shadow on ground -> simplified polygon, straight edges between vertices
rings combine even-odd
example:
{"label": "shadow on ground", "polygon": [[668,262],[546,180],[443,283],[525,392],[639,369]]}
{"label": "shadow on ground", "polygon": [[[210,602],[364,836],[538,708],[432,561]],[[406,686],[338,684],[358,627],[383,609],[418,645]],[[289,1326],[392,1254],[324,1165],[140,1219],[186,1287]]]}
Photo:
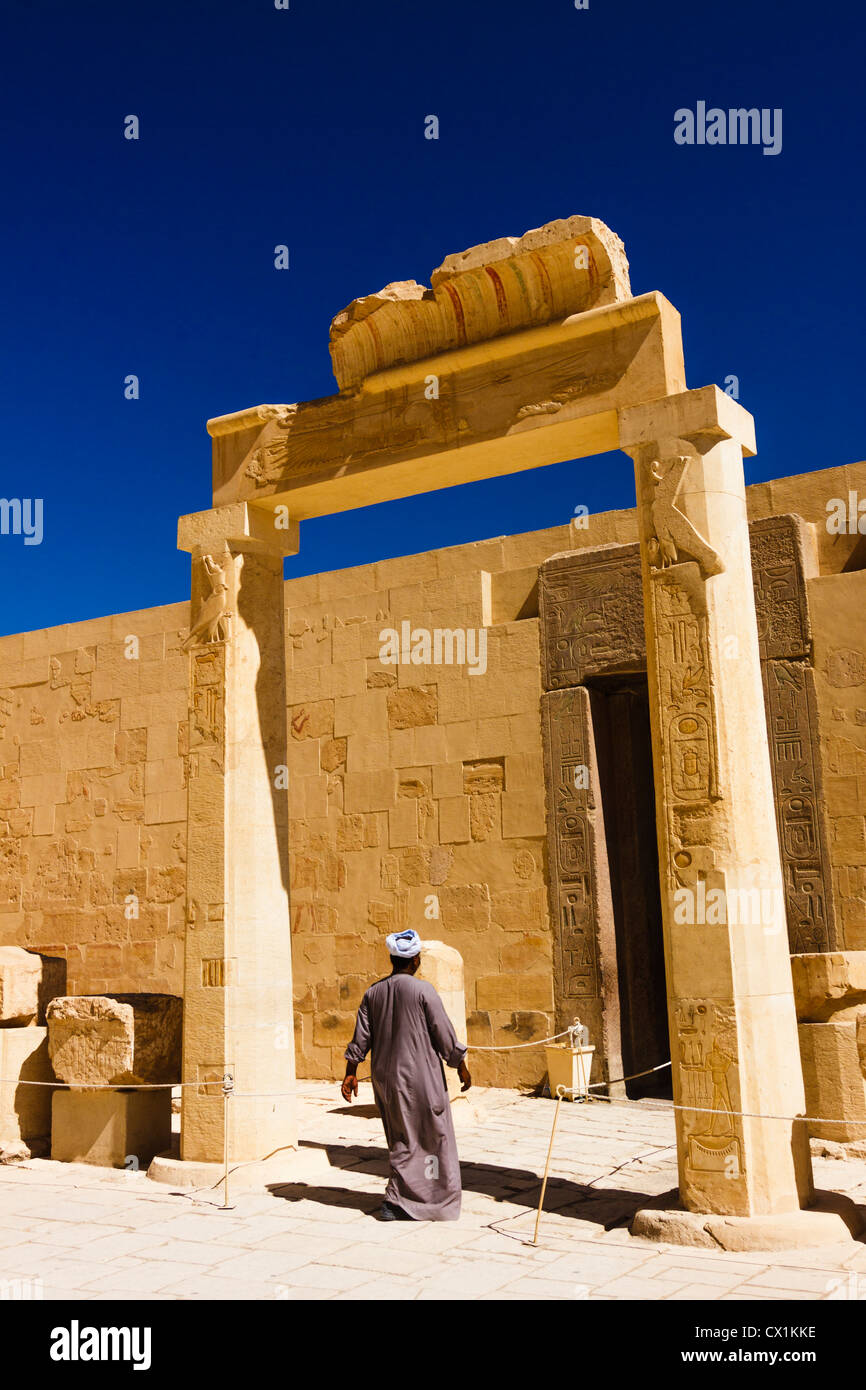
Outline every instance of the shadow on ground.
{"label": "shadow on ground", "polygon": [[[628,1223],[637,1210],[658,1199],[658,1194],[612,1188],[599,1188],[555,1177],[548,1180],[543,1209],[547,1214],[591,1222],[607,1230]],[[463,1192],[487,1195],[497,1202],[513,1204],[525,1209],[537,1207],[542,1180],[533,1171],[464,1161],[460,1163]],[[301,1183],[268,1184],[268,1191],[274,1196],[290,1202],[311,1201],[327,1206],[350,1207],[369,1213],[381,1206],[382,1193],[360,1192],[352,1188],[309,1185]],[[387,1148],[369,1145],[348,1145],[302,1141],[301,1149],[325,1150],[332,1167],[356,1174],[387,1178],[389,1167]]]}

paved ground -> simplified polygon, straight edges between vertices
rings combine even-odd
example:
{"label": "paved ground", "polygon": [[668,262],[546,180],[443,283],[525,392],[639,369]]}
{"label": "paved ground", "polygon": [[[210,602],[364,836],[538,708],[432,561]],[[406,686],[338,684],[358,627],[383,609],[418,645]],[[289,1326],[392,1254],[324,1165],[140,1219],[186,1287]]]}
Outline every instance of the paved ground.
{"label": "paved ground", "polygon": [[[817,1250],[748,1255],[659,1246],[630,1238],[624,1224],[645,1198],[676,1186],[672,1112],[640,1104],[563,1105],[538,1248],[529,1246],[555,1103],[500,1090],[479,1092],[475,1118],[457,1131],[464,1176],[464,1211],[459,1223],[378,1223],[370,1217],[384,1191],[387,1155],[367,1084],[351,1109],[343,1105],[334,1086],[302,1082],[304,1142],[326,1153],[331,1166],[320,1186],[282,1185],[267,1193],[236,1193],[232,1211],[219,1211],[220,1193],[178,1195],[138,1174],[39,1160],[0,1168],[0,1296],[57,1299],[587,1299],[866,1299],[866,1245],[858,1243]],[[866,1162],[816,1159],[816,1183],[866,1201]]]}

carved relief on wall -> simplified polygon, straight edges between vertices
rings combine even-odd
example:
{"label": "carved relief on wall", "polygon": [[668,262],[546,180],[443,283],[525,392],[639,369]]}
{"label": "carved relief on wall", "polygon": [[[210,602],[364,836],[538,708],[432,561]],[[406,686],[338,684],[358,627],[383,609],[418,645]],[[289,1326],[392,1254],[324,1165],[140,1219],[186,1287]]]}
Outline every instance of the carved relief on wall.
{"label": "carved relief on wall", "polygon": [[816,702],[811,668],[804,662],[769,660],[762,665],[775,802],[785,892],[790,948],[792,953],[820,952],[836,949],[836,933],[831,874],[821,793]]}
{"label": "carved relief on wall", "polygon": [[639,549],[637,545],[603,547],[553,557],[540,568],[539,605],[544,687],[552,690],[574,686],[599,673],[639,671],[645,664],[645,642]]}
{"label": "carved relief on wall", "polygon": [[754,590],[761,658],[808,658],[811,654],[812,642],[805,583],[805,522],[793,515],[780,515],[753,521],[749,527]]}
{"label": "carved relief on wall", "polygon": [[188,636],[182,644],[182,649],[187,652],[193,646],[228,642],[230,635],[230,595],[232,576],[232,558],[227,552],[222,563],[218,563],[212,555],[206,554],[194,561],[193,594],[193,605],[198,598],[198,608]]}
{"label": "carved relief on wall", "polygon": [[716,1173],[728,1180],[743,1177],[742,1121],[734,1112],[740,1109],[739,1100],[736,1022],[733,1004],[707,1000],[681,1000],[676,1006],[676,1045],[679,1057],[681,1123],[686,1145],[685,1170],[694,1174]]}
{"label": "carved relief on wall", "polygon": [[190,681],[188,778],[193,780],[209,769],[222,771],[224,766],[225,732],[225,648],[212,646],[193,654]]}
{"label": "carved relief on wall", "polygon": [[666,796],[668,856],[667,877],[669,890],[691,879],[686,871],[693,865],[694,853],[682,842],[681,829],[688,812],[719,796],[717,736],[703,581],[696,561],[653,572],[651,588],[658,665],[657,673]]}
{"label": "carved relief on wall", "polygon": [[[801,518],[787,514],[750,522],[750,546],[791,952],[834,949],[837,941],[820,774],[817,716],[811,689],[811,634],[805,581],[808,538]],[[664,738],[670,785],[672,851],[667,873],[668,890],[693,884],[696,875],[712,875],[717,856],[712,846],[699,844],[702,805],[718,793],[716,748],[713,733],[702,580],[697,562],[664,566],[651,572],[656,624],[664,655],[660,670],[660,688],[665,711]],[[545,689],[572,687],[592,677],[647,669],[638,545],[610,546],[552,557],[540,569],[539,597]],[[573,916],[578,904],[568,904]]]}
{"label": "carved relief on wall", "polygon": [[678,439],[660,441],[649,461],[648,468],[651,487],[647,489],[652,527],[648,540],[649,563],[652,569],[665,569],[685,559],[695,560],[704,579],[724,571],[724,563],[719,555],[676,504],[690,465],[701,460],[699,453],[689,441]]}
{"label": "carved relief on wall", "polygon": [[545,694],[542,698],[548,794],[551,805],[549,855],[551,870],[551,894],[556,920],[557,1000],[566,1012],[578,1000],[599,995],[597,948],[597,888],[594,871],[594,817],[601,814],[596,805],[588,770],[592,751],[588,692],[582,689]]}

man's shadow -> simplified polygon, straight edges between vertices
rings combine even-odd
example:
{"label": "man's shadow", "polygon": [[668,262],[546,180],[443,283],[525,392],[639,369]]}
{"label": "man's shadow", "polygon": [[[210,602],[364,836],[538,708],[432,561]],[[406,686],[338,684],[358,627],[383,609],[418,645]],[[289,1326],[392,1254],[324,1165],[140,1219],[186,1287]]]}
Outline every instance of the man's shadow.
{"label": "man's shadow", "polygon": [[[545,1213],[593,1222],[607,1230],[629,1221],[638,1209],[659,1200],[658,1194],[614,1188],[600,1188],[552,1176],[548,1181],[544,1204]],[[488,1195],[495,1201],[527,1208],[537,1208],[542,1180],[536,1172],[503,1166],[461,1161],[462,1191]],[[349,1207],[369,1213],[381,1206],[382,1195],[339,1186],[330,1187],[293,1183],[268,1184],[270,1194],[290,1202],[312,1201],[324,1206]],[[334,1169],[385,1178],[389,1175],[388,1148],[366,1144],[342,1144],[302,1141],[301,1149],[324,1151]]]}

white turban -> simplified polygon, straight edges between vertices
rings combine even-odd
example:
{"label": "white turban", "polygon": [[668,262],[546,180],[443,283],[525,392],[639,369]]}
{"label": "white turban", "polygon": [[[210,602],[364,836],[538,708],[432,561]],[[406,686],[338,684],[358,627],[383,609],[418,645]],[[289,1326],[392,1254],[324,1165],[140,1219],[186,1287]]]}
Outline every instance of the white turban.
{"label": "white turban", "polygon": [[421,939],[416,931],[411,929],[398,933],[386,936],[386,948],[391,956],[405,958],[411,958],[420,954],[422,947]]}

